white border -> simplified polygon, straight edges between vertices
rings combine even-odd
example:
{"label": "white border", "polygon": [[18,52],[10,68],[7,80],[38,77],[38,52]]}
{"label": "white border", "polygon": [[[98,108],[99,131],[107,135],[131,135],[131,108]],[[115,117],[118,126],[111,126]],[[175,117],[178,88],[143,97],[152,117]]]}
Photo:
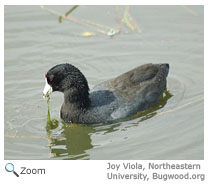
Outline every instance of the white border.
{"label": "white border", "polygon": [[87,0],[89,1],[81,0],[69,0],[71,1],[65,0],[22,0],[17,0],[19,1],[13,0],[3,0],[3,4],[6,5],[76,5],[74,4],[83,5],[150,5],[148,4],[155,5],[201,5],[205,4],[206,0],[163,0],[156,0],[158,1],[150,0],[139,0],[141,1],[134,0],[128,1],[130,0],[113,0],[115,1],[109,0],[98,1],[92,0]]}
{"label": "white border", "polygon": [[[27,185],[39,184],[41,185],[45,184],[50,185],[59,185],[64,184],[75,185],[73,184],[79,185],[83,184],[98,185],[136,185],[143,184],[154,185],[158,183],[161,185],[180,185],[188,183],[190,185],[207,185],[207,177],[205,182],[198,182],[194,181],[190,182],[181,181],[165,182],[151,182],[145,183],[137,181],[110,181],[106,179],[106,170],[107,162],[121,163],[124,161],[64,161],[60,160],[52,161],[37,160],[29,161],[11,161],[18,167],[25,165],[31,167],[43,167],[47,168],[47,174],[43,176],[39,175],[22,176],[21,178],[16,178],[15,176],[11,175],[4,170],[4,166],[8,161],[4,161],[4,28],[1,26],[4,25],[4,5],[41,5],[39,4],[48,5],[65,5],[67,4],[72,5],[76,4],[85,5],[97,5],[98,3],[104,5],[118,5],[116,4],[123,5],[136,5],[134,4],[145,5],[149,4],[156,5],[154,4],[161,5],[205,5],[204,10],[206,21],[204,21],[205,25],[205,29],[204,34],[208,33],[207,25],[208,25],[207,17],[208,11],[207,5],[207,1],[203,0],[188,0],[184,1],[180,0],[160,0],[156,2],[155,0],[137,1],[117,0],[112,2],[112,0],[107,0],[102,2],[98,1],[90,0],[86,1],[74,0],[70,1],[64,0],[17,0],[5,0],[2,2],[0,2],[0,6],[1,44],[0,43],[1,52],[0,59],[1,57],[0,78],[0,108],[1,128],[0,132],[1,136],[0,144],[1,148],[0,158],[1,162],[0,170],[1,180],[3,184],[10,185],[16,185],[14,184]],[[204,61],[204,72],[205,76],[204,83],[204,97],[205,101],[204,114],[204,144],[205,160],[197,161],[188,161],[194,163],[194,162],[202,164],[204,168],[201,172],[207,173],[208,171],[207,154],[208,138],[207,133],[208,129],[207,124],[207,95],[208,91],[207,58],[207,37],[208,36],[204,35],[205,46]],[[167,162],[181,163],[186,161],[169,161]],[[138,161],[146,163],[149,161]],[[137,161],[128,161],[131,162],[139,162]],[[154,161],[157,162],[164,162],[162,161]]]}

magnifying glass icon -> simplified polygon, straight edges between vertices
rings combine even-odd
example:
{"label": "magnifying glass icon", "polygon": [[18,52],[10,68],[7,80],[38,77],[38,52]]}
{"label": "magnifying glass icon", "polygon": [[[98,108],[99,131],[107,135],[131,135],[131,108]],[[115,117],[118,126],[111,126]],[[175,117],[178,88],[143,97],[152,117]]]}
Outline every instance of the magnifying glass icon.
{"label": "magnifying glass icon", "polygon": [[5,170],[8,172],[13,172],[18,178],[19,176],[14,170],[14,165],[11,163],[7,163],[5,166]]}

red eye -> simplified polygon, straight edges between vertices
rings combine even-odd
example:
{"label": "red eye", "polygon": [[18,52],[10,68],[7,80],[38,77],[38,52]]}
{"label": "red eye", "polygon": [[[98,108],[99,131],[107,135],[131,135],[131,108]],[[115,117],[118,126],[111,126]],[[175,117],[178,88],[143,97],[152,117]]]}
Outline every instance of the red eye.
{"label": "red eye", "polygon": [[52,82],[53,81],[53,77],[49,77],[48,78],[47,73],[45,73],[45,78],[50,82]]}

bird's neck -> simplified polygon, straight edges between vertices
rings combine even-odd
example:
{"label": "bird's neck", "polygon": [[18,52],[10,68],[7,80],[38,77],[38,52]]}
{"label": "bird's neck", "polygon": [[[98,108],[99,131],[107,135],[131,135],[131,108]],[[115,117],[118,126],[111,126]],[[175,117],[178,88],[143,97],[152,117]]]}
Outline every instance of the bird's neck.
{"label": "bird's neck", "polygon": [[81,110],[86,109],[90,106],[90,104],[91,102],[89,96],[88,89],[87,91],[74,89],[70,89],[65,91],[64,92],[64,104],[68,106],[69,107],[73,108],[74,109],[80,109],[78,110],[83,109]]}

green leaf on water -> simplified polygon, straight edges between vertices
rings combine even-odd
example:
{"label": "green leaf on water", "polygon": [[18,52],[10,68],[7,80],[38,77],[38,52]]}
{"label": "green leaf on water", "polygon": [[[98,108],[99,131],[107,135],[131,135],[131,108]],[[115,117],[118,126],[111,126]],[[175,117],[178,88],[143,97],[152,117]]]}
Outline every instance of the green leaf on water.
{"label": "green leaf on water", "polygon": [[62,16],[59,16],[59,23],[63,23],[62,22],[64,16],[66,17],[78,7],[80,5],[74,5],[69,11],[64,14],[66,15]]}
{"label": "green leaf on water", "polygon": [[59,23],[62,23],[62,16],[59,16]]}
{"label": "green leaf on water", "polygon": [[69,11],[65,13],[65,16],[67,16],[76,9],[79,5],[74,5]]}
{"label": "green leaf on water", "polygon": [[81,35],[84,37],[88,37],[93,36],[96,34],[92,32],[83,32]]}

